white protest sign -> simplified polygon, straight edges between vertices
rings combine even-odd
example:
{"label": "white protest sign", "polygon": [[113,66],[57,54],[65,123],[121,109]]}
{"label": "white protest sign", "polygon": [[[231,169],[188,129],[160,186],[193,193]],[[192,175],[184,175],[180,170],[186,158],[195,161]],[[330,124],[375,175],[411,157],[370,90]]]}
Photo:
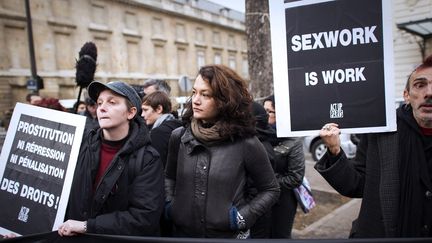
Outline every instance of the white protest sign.
{"label": "white protest sign", "polygon": [[366,0],[362,1],[352,0],[306,0],[285,2],[281,1],[270,1],[270,17],[275,98],[276,107],[277,131],[279,137],[316,135],[325,123],[338,123],[342,132],[357,133],[394,131],[396,127],[393,70],[393,48],[391,6],[391,0]]}
{"label": "white protest sign", "polygon": [[56,230],[63,222],[74,172],[84,129],[86,117],[70,113],[25,104],[17,103],[14,110],[0,157],[0,202],[2,206],[0,210],[0,234],[14,233],[18,235],[25,235]]}

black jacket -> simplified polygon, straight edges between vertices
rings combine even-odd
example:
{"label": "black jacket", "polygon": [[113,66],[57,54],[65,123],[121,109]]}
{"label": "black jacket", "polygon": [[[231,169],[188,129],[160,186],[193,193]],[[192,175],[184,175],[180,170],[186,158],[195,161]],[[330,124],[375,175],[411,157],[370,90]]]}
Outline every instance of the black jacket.
{"label": "black jacket", "polygon": [[[180,128],[173,131],[170,140],[170,144],[166,169],[166,200],[171,202],[171,216],[176,229],[185,236],[194,237],[234,237],[239,233],[230,228],[230,209],[235,206],[246,221],[246,228],[252,227],[257,218],[269,210],[278,199],[280,190],[269,161],[264,147],[256,137],[245,138],[232,141],[228,141],[210,146],[206,146],[194,138],[190,129],[187,127],[182,137]],[[252,201],[248,201],[246,197],[248,175],[255,183],[258,193]]]}
{"label": "black jacket", "polygon": [[162,212],[164,198],[163,179],[163,169],[157,151],[151,146],[147,128],[141,118],[137,118],[132,121],[128,139],[114,158],[94,192],[93,191],[93,184],[98,168],[101,143],[101,129],[89,131],[83,139],[73,180],[66,217],[66,219],[87,220],[87,229],[88,233],[135,235],[154,235],[158,233],[159,220]]}
{"label": "black jacket", "polygon": [[[399,131],[399,123],[403,122],[398,113],[397,119],[398,125],[398,132],[378,133],[366,134],[361,139],[357,149],[356,158],[349,161],[343,151],[338,156],[332,156],[327,152],[314,167],[340,194],[349,197],[362,198],[362,203],[358,218],[353,224],[351,232],[351,237],[359,237],[363,238],[370,237],[399,237],[398,226],[400,209],[401,187],[401,180],[400,176],[401,172],[399,166],[402,146],[409,143],[409,141],[399,141],[402,131]],[[424,191],[423,198],[417,202],[420,210],[426,203],[430,205],[432,196],[430,192],[432,189],[423,188],[422,183],[417,183]],[[430,145],[427,151],[420,147],[414,152],[419,154],[424,153],[429,160],[432,156]],[[427,210],[423,216],[430,218],[431,206],[426,206]],[[398,108],[399,111],[405,108]],[[422,136],[419,132],[417,136]],[[419,126],[416,124],[411,127]],[[413,131],[403,131],[406,132],[415,132]]]}
{"label": "black jacket", "polygon": [[288,189],[293,189],[301,185],[305,172],[305,162],[304,153],[301,140],[300,138],[279,138],[277,143],[275,144],[273,148],[275,156],[274,159],[274,170],[276,174],[276,177],[281,188]]}
{"label": "black jacket", "polygon": [[166,162],[167,158],[168,148],[169,139],[173,130],[181,126],[182,126],[182,124],[180,120],[175,119],[173,120],[166,120],[163,122],[157,127],[153,128],[150,130],[150,134],[152,145],[155,149],[159,152],[161,161],[164,167],[165,167]]}

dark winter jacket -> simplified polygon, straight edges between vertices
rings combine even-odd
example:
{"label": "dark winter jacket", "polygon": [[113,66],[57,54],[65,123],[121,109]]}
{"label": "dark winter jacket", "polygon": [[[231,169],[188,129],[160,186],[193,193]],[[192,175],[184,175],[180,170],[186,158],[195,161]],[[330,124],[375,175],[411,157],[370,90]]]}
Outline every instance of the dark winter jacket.
{"label": "dark winter jacket", "polygon": [[[343,152],[334,163],[332,156],[328,152],[319,160],[315,166],[317,170],[329,183],[333,187],[341,194],[348,197],[357,198],[363,198],[362,204],[358,218],[353,224],[352,233],[352,237],[397,237],[396,227],[399,191],[399,186],[397,162],[397,133],[378,133],[369,135],[358,144],[357,151],[356,160],[349,161]],[[383,166],[386,170],[380,170]],[[385,151],[385,156],[381,151]]]}
{"label": "dark winter jacket", "polygon": [[274,170],[276,174],[276,177],[281,188],[288,189],[293,189],[301,185],[305,172],[305,162],[304,153],[301,140],[300,138],[280,138],[274,146],[273,148],[275,156],[274,159]]}
{"label": "dark winter jacket", "polygon": [[85,132],[90,132],[88,131],[95,129],[96,131],[99,127],[98,119],[97,118],[93,118],[91,114],[86,110],[84,114],[85,117],[86,115],[86,119]]}
{"label": "dark winter jacket", "polygon": [[135,235],[154,235],[158,233],[159,220],[162,212],[164,196],[163,181],[163,169],[157,151],[151,146],[148,131],[142,119],[136,118],[131,123],[128,139],[116,155],[94,191],[93,185],[99,162],[101,143],[101,129],[91,131],[84,137],[80,151],[72,185],[66,217],[66,219],[87,220],[87,229],[88,233]]}
{"label": "dark winter jacket", "polygon": [[[235,237],[238,232],[230,228],[230,209],[235,206],[246,221],[246,228],[250,228],[259,216],[269,210],[278,199],[280,190],[263,146],[256,137],[245,138],[221,143],[216,145],[206,146],[194,138],[189,127],[181,137],[181,129],[174,130],[171,136],[167,163],[165,184],[167,201],[171,203],[170,214],[177,231],[188,237]],[[246,189],[248,175],[252,178],[256,186],[258,193],[252,201],[246,200]],[[178,154],[175,148],[179,138]]]}
{"label": "dark winter jacket", "polygon": [[[398,114],[398,132],[379,133],[369,134],[363,136],[357,148],[357,153],[355,159],[349,161],[343,151],[338,156],[332,156],[327,152],[320,160],[315,167],[320,174],[340,193],[348,197],[362,198],[362,203],[358,218],[353,224],[351,237],[399,237],[398,226],[400,209],[401,187],[399,164],[401,146],[405,146],[410,141],[403,141],[399,143],[400,136],[399,125],[402,122]],[[425,187],[423,183],[417,182],[418,186],[423,192],[420,199],[417,203],[418,209],[426,209],[420,217],[430,218],[432,193],[430,188]],[[424,154],[429,163],[432,159],[432,145],[424,148],[420,146],[417,151],[411,153]],[[423,136],[419,133],[411,130],[404,133],[412,133],[419,137]],[[424,234],[430,236],[430,230]],[[426,228],[430,228],[430,220],[429,224]],[[425,171],[432,171],[430,168]],[[419,130],[418,125],[414,125]]]}
{"label": "dark winter jacket", "polygon": [[153,128],[150,130],[150,134],[152,145],[159,153],[160,155],[161,161],[164,167],[165,167],[166,162],[167,158],[168,148],[169,139],[173,130],[181,126],[182,126],[182,124],[180,120],[175,119],[173,120],[166,120],[161,123],[158,127]]}

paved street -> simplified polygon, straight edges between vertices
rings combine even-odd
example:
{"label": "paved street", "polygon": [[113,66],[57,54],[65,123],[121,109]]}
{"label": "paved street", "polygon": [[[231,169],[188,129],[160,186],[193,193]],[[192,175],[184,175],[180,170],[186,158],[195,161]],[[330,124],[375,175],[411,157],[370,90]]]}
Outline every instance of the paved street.
{"label": "paved street", "polygon": [[[361,199],[353,199],[321,218],[301,231],[297,230],[293,230],[293,238],[302,239],[341,239],[348,238],[352,221],[357,217],[361,202]],[[332,193],[337,193],[316,171],[313,167],[315,163],[307,153],[306,158],[306,176],[311,184],[312,190],[321,191]]]}

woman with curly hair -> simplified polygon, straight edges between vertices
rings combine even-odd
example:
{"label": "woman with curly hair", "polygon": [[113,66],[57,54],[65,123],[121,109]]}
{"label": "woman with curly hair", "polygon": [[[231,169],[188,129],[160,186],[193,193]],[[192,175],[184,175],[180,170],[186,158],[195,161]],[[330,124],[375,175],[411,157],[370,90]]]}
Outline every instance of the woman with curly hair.
{"label": "woman with curly hair", "polygon": [[[186,111],[182,117],[186,127],[174,130],[171,136],[165,174],[166,200],[166,217],[172,219],[175,229],[174,235],[178,237],[244,238],[248,238],[249,229],[259,217],[271,208],[278,198],[280,190],[264,147],[255,135],[255,123],[251,110],[252,98],[248,91],[245,81],[234,71],[222,65],[208,65],[200,69],[193,86],[192,96],[186,105]],[[258,192],[252,200],[247,199],[247,181],[249,177],[253,182]]]}

